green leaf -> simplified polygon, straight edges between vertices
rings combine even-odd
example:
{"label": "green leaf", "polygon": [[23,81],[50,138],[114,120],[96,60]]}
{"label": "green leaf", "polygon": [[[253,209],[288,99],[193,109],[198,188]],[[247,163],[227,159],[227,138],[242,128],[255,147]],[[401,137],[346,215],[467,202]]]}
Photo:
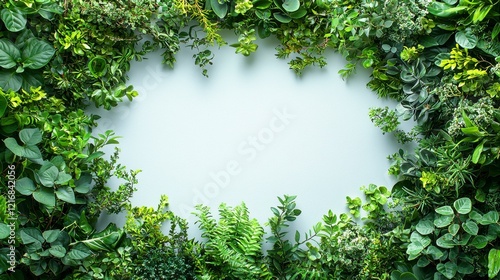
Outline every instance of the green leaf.
{"label": "green leaf", "polygon": [[449,233],[453,235],[454,237],[457,234],[460,228],[461,227],[457,224],[451,224],[448,228]]}
{"label": "green leaf", "polygon": [[25,68],[35,69],[39,69],[46,65],[51,59],[55,52],[55,49],[48,43],[44,41],[34,38],[30,38],[26,43],[26,45],[22,52],[22,63]]}
{"label": "green leaf", "polygon": [[22,84],[23,81],[21,76],[16,73],[15,70],[2,70],[4,71],[0,71],[0,88],[7,90],[17,91],[21,88]]}
{"label": "green leaf", "polygon": [[454,213],[453,209],[449,206],[444,206],[440,207],[436,209],[435,208],[435,212],[441,215],[454,215]]}
{"label": "green leaf", "polygon": [[490,211],[484,215],[479,223],[482,225],[488,225],[498,223],[499,219],[499,213],[496,211]]}
{"label": "green leaf", "polygon": [[453,221],[454,217],[453,215],[449,215],[443,216],[444,215],[439,215],[438,217],[434,219],[434,225],[438,228],[443,228],[449,226]]}
{"label": "green leaf", "polygon": [[488,240],[485,236],[481,235],[478,235],[473,238],[473,239],[469,244],[470,246],[474,246],[475,248],[480,249],[484,248],[488,244]]}
{"label": "green leaf", "polygon": [[472,162],[475,164],[479,163],[478,162],[484,147],[486,140],[483,140],[474,150],[472,157]]}
{"label": "green leaf", "polygon": [[420,220],[418,224],[416,226],[416,230],[422,235],[427,235],[433,232],[435,228],[433,222],[430,220]]}
{"label": "green leaf", "polygon": [[44,238],[48,243],[52,243],[52,242],[56,241],[59,236],[61,232],[61,230],[47,230],[42,233],[42,235]]}
{"label": "green leaf", "polygon": [[10,235],[10,229],[9,225],[6,224],[2,222],[0,222],[0,240],[5,239]]}
{"label": "green leaf", "polygon": [[307,14],[307,10],[304,8],[300,7],[297,11],[293,12],[292,12],[288,15],[293,19],[299,19],[303,17]]}
{"label": "green leaf", "polygon": [[281,12],[275,12],[274,14],[273,12],[273,17],[274,15],[275,19],[282,23],[287,23],[291,22],[292,19],[287,15]]}
{"label": "green leaf", "polygon": [[16,183],[15,187],[17,191],[23,195],[32,195],[32,194],[36,189],[34,182],[29,178],[27,176],[16,181]]}
{"label": "green leaf", "polygon": [[17,156],[23,157],[31,159],[38,159],[42,158],[40,150],[35,146],[20,146],[14,138],[8,138],[4,140],[4,142],[5,146],[13,153]]}
{"label": "green leaf", "polygon": [[497,276],[500,271],[500,250],[494,248],[489,251],[488,258],[488,277],[491,279]]}
{"label": "green leaf", "polygon": [[462,31],[458,31],[455,35],[455,40],[462,48],[469,49],[473,49],[476,45],[478,40],[476,36],[477,35],[475,35],[471,33]]}
{"label": "green leaf", "polygon": [[217,0],[210,0],[210,4],[212,9],[217,16],[222,19],[223,18],[225,17],[228,11],[228,5],[226,2],[222,3],[221,3]]}
{"label": "green leaf", "polygon": [[58,258],[63,258],[66,254],[66,248],[60,245],[56,245],[49,248],[49,250],[50,254],[55,257]]}
{"label": "green leaf", "polygon": [[459,214],[465,214],[463,215],[470,213],[472,209],[472,203],[470,199],[466,197],[456,200],[453,204],[453,205],[456,210]]}
{"label": "green leaf", "polygon": [[86,194],[90,192],[92,185],[92,175],[89,173],[83,173],[78,180],[75,181],[75,187],[74,191],[75,191],[82,194]]}
{"label": "green leaf", "polygon": [[63,172],[59,172],[58,176],[55,182],[54,183],[58,185],[64,185],[68,183],[72,178],[71,175],[66,173],[62,171]]}
{"label": "green leaf", "polygon": [[79,243],[74,248],[70,250],[66,256],[68,258],[71,260],[81,260],[86,258],[92,255],[92,251],[83,244]]}
{"label": "green leaf", "polygon": [[435,246],[431,245],[426,250],[426,254],[431,256],[433,260],[439,260],[444,254],[444,252],[442,250]]}
{"label": "green leaf", "polygon": [[4,39],[0,39],[0,67],[7,69],[14,68],[17,64],[17,63],[21,58],[21,54],[20,52],[14,44],[10,40],[3,38]]}
{"label": "green leaf", "polygon": [[5,8],[0,12],[0,16],[5,25],[6,28],[11,32],[18,32],[24,29],[26,25],[27,21],[27,19],[23,13],[17,9],[11,10],[7,8]]}
{"label": "green leaf", "polygon": [[6,98],[2,95],[0,95],[0,118],[4,115],[6,110],[8,106],[8,102]]}
{"label": "green leaf", "polygon": [[36,174],[37,176],[37,180],[43,185],[47,187],[53,187],[59,175],[59,171],[58,168],[51,163],[50,162],[46,162],[38,171]]}
{"label": "green leaf", "polygon": [[33,196],[35,200],[45,205],[50,207],[54,207],[56,202],[55,198],[54,189],[50,188],[41,187],[41,188],[33,193]]}
{"label": "green leaf", "polygon": [[495,39],[500,33],[500,22],[497,22],[494,27],[492,33],[492,39]]}
{"label": "green leaf", "polygon": [[81,241],[81,243],[86,245],[90,249],[98,251],[109,251],[115,249],[124,236],[124,232],[122,229],[118,229],[114,224],[109,224],[107,228],[100,232],[95,234],[88,240]]}
{"label": "green leaf", "polygon": [[489,4],[491,5],[482,5],[476,8],[472,19],[473,19],[473,23],[475,23],[475,24],[485,19],[493,7],[495,5]]}
{"label": "green leaf", "polygon": [[41,142],[42,140],[42,135],[41,131],[37,128],[34,128],[30,129],[24,129],[20,131],[19,136],[22,142],[26,145],[35,145]]}
{"label": "green leaf", "polygon": [[462,224],[462,228],[468,233],[472,235],[477,235],[479,230],[478,226],[474,221],[470,220]]}
{"label": "green leaf", "polygon": [[19,235],[21,239],[22,244],[29,245],[29,244],[33,244],[35,243],[40,245],[44,243],[45,240],[42,235],[41,231],[37,228],[21,228],[19,231]]}
{"label": "green leaf", "polygon": [[441,17],[452,17],[467,9],[467,6],[458,6],[454,7],[445,3],[434,1],[429,4],[427,8],[429,12],[430,13],[436,16]]}
{"label": "green leaf", "polygon": [[284,0],[283,4],[282,5],[283,9],[288,12],[294,12],[298,10],[300,6],[300,1],[298,0]]}
{"label": "green leaf", "polygon": [[67,187],[61,187],[56,190],[55,193],[58,199],[62,200],[69,203],[74,204],[76,203],[75,198],[75,196],[73,190],[70,186],[65,186]]}
{"label": "green leaf", "polygon": [[447,233],[437,239],[436,241],[436,245],[442,248],[449,249],[453,248],[456,244],[453,241],[453,235],[449,234],[451,233]]}
{"label": "green leaf", "polygon": [[436,267],[437,270],[446,277],[446,278],[451,279],[456,275],[457,271],[457,267],[456,263],[449,261],[447,263],[443,264],[444,263],[439,263]]}

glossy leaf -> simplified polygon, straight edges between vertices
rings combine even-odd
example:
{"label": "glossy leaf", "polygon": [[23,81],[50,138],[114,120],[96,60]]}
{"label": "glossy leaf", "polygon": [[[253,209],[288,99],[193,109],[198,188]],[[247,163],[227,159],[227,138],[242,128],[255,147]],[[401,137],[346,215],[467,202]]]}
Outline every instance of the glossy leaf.
{"label": "glossy leaf", "polygon": [[25,177],[16,181],[16,183],[15,187],[18,192],[24,195],[32,195],[32,194],[36,189],[36,187],[34,183],[30,178]]}
{"label": "glossy leaf", "polygon": [[488,277],[491,279],[497,276],[500,271],[500,250],[494,248],[489,251],[488,256]]}
{"label": "glossy leaf", "polygon": [[436,213],[443,215],[453,215],[454,213],[453,209],[449,206],[444,206],[440,207],[436,209],[435,210]]}
{"label": "glossy leaf", "polygon": [[300,1],[298,0],[284,0],[283,4],[282,5],[283,9],[288,12],[294,12],[298,10],[300,6]]}
{"label": "glossy leaf", "polygon": [[24,129],[20,131],[19,136],[22,142],[26,145],[35,145],[41,142],[42,140],[42,134],[40,130],[36,128],[32,128],[34,129]]}
{"label": "glossy leaf", "polygon": [[470,213],[472,209],[472,202],[469,198],[465,197],[457,200],[453,203],[453,205],[456,211],[460,214],[465,214],[463,215]]}
{"label": "glossy leaf", "polygon": [[19,50],[11,41],[5,38],[1,38],[3,39],[0,39],[0,67],[7,69],[10,69],[16,66],[18,62],[21,58],[21,54]]}
{"label": "glossy leaf", "polygon": [[228,4],[224,2],[225,3],[221,3],[217,0],[210,0],[210,4],[212,9],[216,15],[220,18],[224,18],[227,14],[228,10]]}
{"label": "glossy leaf", "polygon": [[55,52],[55,49],[48,43],[44,41],[32,38],[26,42],[26,45],[22,52],[22,57],[23,67],[33,69],[39,69],[46,65],[51,59]]}
{"label": "glossy leaf", "polygon": [[477,36],[471,33],[462,31],[460,31],[455,34],[455,40],[462,48],[469,49],[473,49],[477,44],[478,40]]}
{"label": "glossy leaf", "polygon": [[24,29],[25,29],[26,23],[27,23],[27,19],[25,15],[20,11],[16,9],[13,9],[5,8],[1,11],[0,12],[0,16],[5,25],[6,28],[11,32],[18,32]]}

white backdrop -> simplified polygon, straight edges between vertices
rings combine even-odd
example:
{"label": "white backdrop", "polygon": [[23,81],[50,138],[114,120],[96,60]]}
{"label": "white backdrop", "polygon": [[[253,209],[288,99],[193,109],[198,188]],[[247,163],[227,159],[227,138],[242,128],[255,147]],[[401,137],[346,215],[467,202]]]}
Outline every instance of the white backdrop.
{"label": "white backdrop", "polygon": [[[304,212],[295,223],[300,230],[310,229],[330,208],[336,213],[346,212],[345,196],[361,196],[360,187],[371,183],[392,187],[392,181],[387,172],[389,164],[385,157],[397,151],[399,147],[390,135],[385,135],[369,121],[368,113],[369,107],[394,105],[379,98],[366,87],[370,72],[360,68],[357,74],[345,81],[336,73],[346,63],[338,54],[328,53],[328,67],[308,69],[302,77],[297,77],[284,61],[275,58],[276,40],[261,41],[257,52],[248,57],[235,54],[233,48],[226,46],[215,51],[214,65],[209,68],[209,78],[205,78],[194,64],[191,51],[185,48],[179,53],[174,71],[161,65],[160,53],[150,54],[147,60],[133,64],[130,73],[130,82],[141,94],[131,103],[126,102],[111,111],[91,110],[103,117],[96,132],[112,129],[120,136],[121,162],[130,169],[140,169],[138,189],[133,198],[134,205],[157,206],[161,194],[169,195],[172,211],[192,222],[195,217],[190,214],[198,203],[208,204],[216,212],[218,205],[223,202],[233,206],[245,201],[253,217],[264,223],[272,214],[269,208],[278,204],[277,197],[284,194],[297,195],[297,206]],[[123,224],[123,217],[103,217],[103,222],[112,221]]]}

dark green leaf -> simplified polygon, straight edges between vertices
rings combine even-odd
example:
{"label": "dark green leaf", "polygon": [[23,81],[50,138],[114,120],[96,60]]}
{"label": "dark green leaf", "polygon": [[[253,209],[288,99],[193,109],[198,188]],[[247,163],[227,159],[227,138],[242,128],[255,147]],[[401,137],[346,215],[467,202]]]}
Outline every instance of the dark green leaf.
{"label": "dark green leaf", "polygon": [[74,248],[69,251],[66,257],[70,259],[71,260],[81,260],[86,258],[92,255],[92,251],[83,244],[79,243]]}
{"label": "dark green leaf", "polygon": [[274,15],[275,19],[282,23],[287,23],[291,22],[292,19],[287,15],[283,13],[279,12],[275,12],[274,14],[273,12],[273,17]]}
{"label": "dark green leaf", "polygon": [[0,118],[3,117],[8,106],[8,102],[6,98],[2,95],[0,95]]}
{"label": "dark green leaf", "polygon": [[5,25],[6,28],[11,32],[18,32],[24,29],[26,25],[27,21],[27,19],[24,14],[20,11],[16,9],[10,10],[12,9],[5,8],[0,12],[0,16]]}
{"label": "dark green leaf", "polygon": [[471,33],[462,31],[458,31],[455,35],[455,40],[462,48],[469,49],[473,49],[476,45],[478,40],[476,36],[477,35],[475,35]]}
{"label": "dark green leaf", "polygon": [[41,187],[41,188],[33,193],[33,196],[35,200],[45,205],[50,207],[54,207],[56,202],[55,198],[54,189],[50,188]]}
{"label": "dark green leaf", "polygon": [[439,263],[436,267],[437,270],[446,277],[446,278],[451,279],[456,275],[457,271],[457,267],[456,263],[449,261],[444,264],[443,263]]}
{"label": "dark green leaf", "polygon": [[485,236],[481,235],[476,235],[470,243],[470,244],[468,245],[473,246],[478,249],[480,249],[484,248],[488,244],[488,240]]}
{"label": "dark green leaf", "polygon": [[17,91],[21,88],[22,84],[23,81],[21,76],[16,73],[15,70],[3,70],[1,71],[0,72],[0,88],[7,90]]}
{"label": "dark green leaf", "polygon": [[22,244],[28,245],[31,244],[36,243],[41,245],[45,240],[42,235],[41,231],[37,228],[22,228],[19,230],[19,234],[21,239]]}
{"label": "dark green leaf", "polygon": [[19,136],[22,142],[27,145],[35,145],[41,142],[42,140],[42,135],[41,131],[37,128],[34,128],[30,129],[24,129],[20,131]]}
{"label": "dark green leaf", "polygon": [[65,186],[67,187],[59,187],[55,192],[56,195],[58,199],[62,200],[69,203],[74,204],[76,203],[75,198],[75,196],[73,190],[70,186]]}
{"label": "dark green leaf", "polygon": [[25,68],[35,69],[39,69],[46,65],[50,60],[55,53],[55,49],[48,43],[44,41],[34,38],[30,38],[26,43],[26,45],[22,52],[22,63]]}
{"label": "dark green leaf", "polygon": [[61,258],[65,256],[66,252],[66,250],[63,246],[59,245],[55,245],[50,248],[49,249],[50,254],[55,257],[57,258]]}
{"label": "dark green leaf", "polygon": [[10,227],[6,224],[2,222],[0,222],[0,240],[5,239],[10,235]]}
{"label": "dark green leaf", "polygon": [[5,38],[1,39],[0,40],[0,67],[7,69],[10,69],[15,67],[20,59],[21,59],[21,54],[20,52],[14,44],[9,40]]}
{"label": "dark green leaf", "polygon": [[47,230],[42,233],[42,235],[44,238],[48,243],[52,243],[52,242],[56,241],[59,236],[61,232],[60,230]]}
{"label": "dark green leaf", "polygon": [[224,18],[226,15],[228,11],[228,4],[225,2],[221,3],[217,0],[210,0],[210,4],[212,9],[216,15],[220,18]]}

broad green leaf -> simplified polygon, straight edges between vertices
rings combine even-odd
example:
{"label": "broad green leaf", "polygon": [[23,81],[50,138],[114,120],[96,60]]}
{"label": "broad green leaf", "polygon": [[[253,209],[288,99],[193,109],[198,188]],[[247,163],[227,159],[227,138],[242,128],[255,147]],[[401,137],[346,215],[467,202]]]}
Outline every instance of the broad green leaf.
{"label": "broad green leaf", "polygon": [[300,6],[300,1],[298,0],[284,0],[282,6],[285,11],[290,12],[294,12],[298,10]]}
{"label": "broad green leaf", "polygon": [[92,255],[92,251],[83,244],[79,243],[72,249],[67,253],[66,257],[70,259],[71,260],[81,260],[86,258]]}
{"label": "broad green leaf", "polygon": [[484,248],[488,244],[488,240],[485,236],[481,235],[476,235],[470,243],[470,244],[468,245],[473,246],[478,249],[480,249]]}
{"label": "broad green leaf", "polygon": [[35,146],[20,146],[14,138],[8,138],[4,140],[4,142],[5,146],[13,153],[17,156],[23,157],[31,159],[38,159],[42,158],[40,150]]}
{"label": "broad green leaf", "polygon": [[455,40],[462,48],[469,49],[473,49],[476,45],[478,40],[476,35],[475,35],[471,33],[462,31],[458,31],[455,35]]}
{"label": "broad green leaf", "polygon": [[223,18],[225,17],[228,11],[228,3],[225,2],[221,3],[217,0],[210,0],[210,4],[212,9],[217,16],[222,19]]}
{"label": "broad green leaf", "polygon": [[32,87],[38,87],[43,85],[43,76],[39,73],[34,72],[34,70],[32,70],[28,69],[19,75],[22,77],[22,83],[21,87],[26,91],[30,91],[31,86]]}
{"label": "broad green leaf", "polygon": [[443,264],[444,263],[439,263],[436,267],[437,270],[446,277],[446,278],[451,279],[456,275],[457,271],[457,267],[456,263],[449,261],[447,263]]}
{"label": "broad green leaf", "polygon": [[43,185],[47,187],[53,187],[59,175],[59,171],[56,166],[49,162],[47,162],[40,168],[36,174],[37,176],[38,181]]}
{"label": "broad green leaf", "polygon": [[61,230],[47,230],[42,233],[42,235],[44,238],[48,243],[52,243],[52,242],[56,241],[59,236],[61,232]]}
{"label": "broad green leaf", "polygon": [[488,225],[497,223],[499,220],[499,213],[496,211],[491,211],[483,215],[483,216],[479,223],[482,225]]}
{"label": "broad green leaf", "polygon": [[457,266],[457,270],[458,272],[466,275],[468,274],[472,274],[474,271],[474,267],[471,263],[464,261],[459,261]]}
{"label": "broad green leaf", "polygon": [[24,129],[20,131],[19,136],[22,142],[26,145],[35,145],[41,142],[42,140],[42,135],[41,131],[37,128],[34,128],[30,129]]}
{"label": "broad green leaf", "polygon": [[24,68],[39,69],[46,65],[51,59],[55,52],[55,49],[48,43],[44,41],[34,38],[30,38],[27,42],[25,47],[22,52],[22,61]]}
{"label": "broad green leaf", "polygon": [[5,38],[1,39],[0,40],[0,67],[7,69],[10,69],[15,67],[20,60],[21,58],[21,54],[20,52],[14,44],[9,40]]}
{"label": "broad green leaf", "polygon": [[300,7],[297,11],[292,12],[288,15],[293,19],[299,19],[303,17],[307,14],[307,10],[304,8]]}
{"label": "broad green leaf", "polygon": [[33,193],[33,196],[35,200],[45,205],[50,207],[54,207],[56,202],[55,198],[54,189],[50,188],[41,187],[41,188]]}
{"label": "broad green leaf", "polygon": [[456,200],[453,204],[453,205],[456,211],[460,214],[465,214],[463,215],[470,213],[472,209],[472,203],[470,199],[466,197]]}
{"label": "broad green leaf", "polygon": [[444,254],[444,252],[442,250],[435,246],[431,245],[426,250],[426,254],[432,257],[433,260],[439,260]]}
{"label": "broad green leaf", "polygon": [[5,239],[10,235],[10,229],[9,225],[6,224],[2,222],[0,222],[0,240]]}
{"label": "broad green leaf", "polygon": [[438,217],[434,219],[434,225],[438,228],[443,228],[449,226],[453,221],[454,217],[453,215],[449,215],[443,216],[444,215],[439,215]]}
{"label": "broad green leaf", "polygon": [[477,235],[479,230],[479,228],[477,224],[474,221],[470,220],[462,224],[462,228],[468,233],[472,235]]}
{"label": "broad green leaf", "polygon": [[92,175],[88,173],[83,173],[78,180],[75,181],[75,191],[79,193],[86,194],[90,192],[92,185]]}
{"label": "broad green leaf", "polygon": [[55,257],[58,258],[63,258],[66,254],[66,248],[60,245],[56,245],[49,248],[49,250],[50,254]]}
{"label": "broad green leaf", "polygon": [[436,241],[436,245],[442,248],[449,249],[453,248],[456,244],[453,241],[453,236],[449,233],[447,233],[437,239]]}
{"label": "broad green leaf", "polygon": [[500,271],[500,250],[494,248],[489,251],[488,258],[488,277],[491,279],[498,275]]}
{"label": "broad green leaf", "polygon": [[11,32],[18,32],[24,29],[26,25],[27,21],[27,19],[23,13],[17,9],[13,10],[6,8],[5,8],[1,11],[0,12],[0,16],[5,25],[6,28]]}
{"label": "broad green leaf", "polygon": [[444,206],[440,207],[436,209],[435,208],[435,212],[441,215],[454,215],[454,213],[453,209],[449,206]]}
{"label": "broad green leaf", "polygon": [[282,23],[287,23],[291,22],[292,19],[287,15],[281,12],[275,12],[274,14],[273,12],[273,17],[274,15],[275,19]]}
{"label": "broad green leaf", "polygon": [[476,8],[472,19],[473,19],[473,23],[477,23],[484,20],[489,13],[493,7],[495,5],[489,4],[491,5],[485,5],[483,4]]}
{"label": "broad green leaf", "polygon": [[479,163],[478,162],[484,147],[486,140],[483,140],[474,150],[472,157],[472,162],[475,164]]}
{"label": "broad green leaf", "polygon": [[15,70],[0,70],[0,88],[7,90],[17,91],[21,88],[23,80],[21,76],[16,73]]}
{"label": "broad green leaf", "polygon": [[492,33],[492,39],[495,39],[500,33],[500,22],[497,22],[494,27]]}
{"label": "broad green leaf", "polygon": [[38,12],[44,19],[51,20],[54,16],[54,14],[61,14],[65,11],[64,10],[59,4],[55,3],[50,3],[52,4],[48,4],[42,5],[38,11]]}
{"label": "broad green leaf", "polygon": [[16,183],[15,187],[18,192],[24,195],[32,195],[32,194],[36,189],[34,182],[29,178],[27,176],[16,181]]}
{"label": "broad green leaf", "polygon": [[433,232],[435,228],[433,222],[430,220],[420,220],[418,224],[416,226],[416,230],[422,235],[427,235]]}
{"label": "broad green leaf", "polygon": [[45,240],[42,235],[41,231],[37,228],[21,228],[19,231],[19,235],[21,239],[22,244],[26,245],[35,243],[39,244],[43,244]]}
{"label": "broad green leaf", "polygon": [[449,233],[453,235],[454,237],[457,234],[460,228],[461,227],[457,224],[451,224],[448,229]]}
{"label": "broad green leaf", "polygon": [[56,195],[58,199],[62,200],[69,203],[74,204],[76,203],[75,198],[75,196],[73,190],[70,186],[65,186],[67,187],[59,187],[55,192]]}
{"label": "broad green leaf", "polygon": [[55,182],[54,183],[58,185],[64,185],[68,183],[72,178],[71,175],[66,173],[62,171],[63,172],[59,172],[58,176]]}
{"label": "broad green leaf", "polygon": [[454,16],[467,9],[467,6],[457,6],[455,7],[442,2],[432,1],[428,6],[427,8],[429,12],[430,13],[436,16],[441,17],[445,17],[445,18]]}

